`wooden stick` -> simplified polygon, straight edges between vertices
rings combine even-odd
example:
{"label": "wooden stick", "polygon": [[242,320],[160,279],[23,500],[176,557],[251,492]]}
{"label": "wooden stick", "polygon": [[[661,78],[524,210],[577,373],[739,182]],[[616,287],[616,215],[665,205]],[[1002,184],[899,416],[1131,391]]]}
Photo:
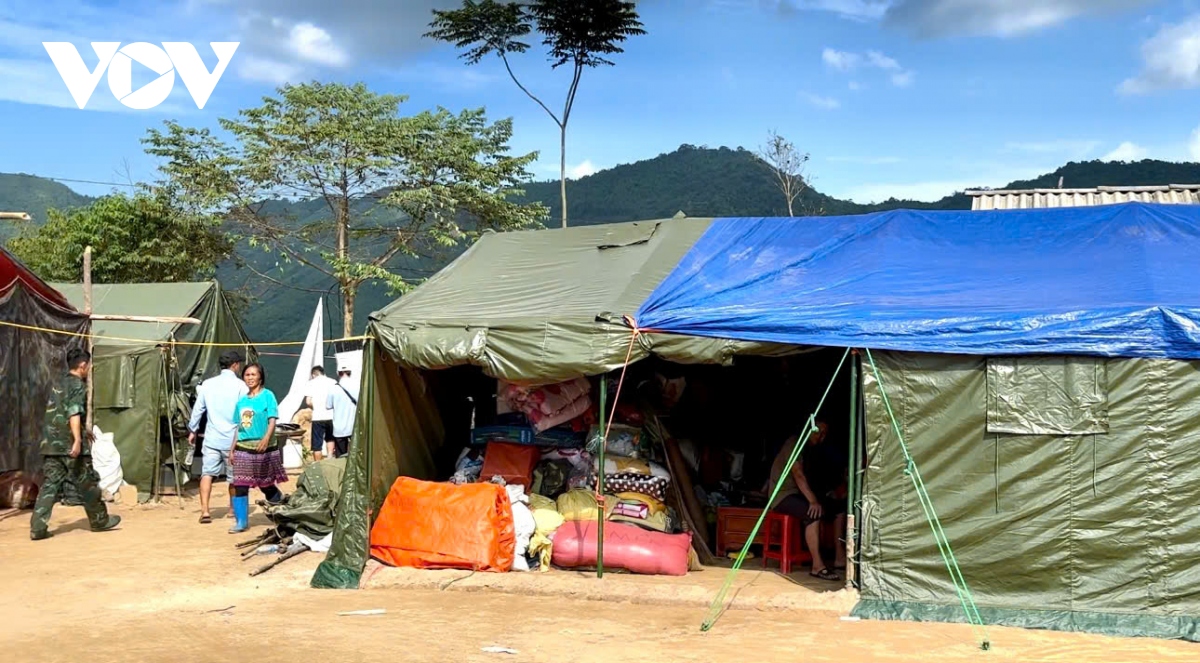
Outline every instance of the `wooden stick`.
{"label": "wooden stick", "polygon": [[253,571],[249,572],[249,576],[253,577],[265,572],[287,560],[299,555],[310,550],[308,547],[302,544],[299,544],[280,556],[275,560]]}
{"label": "wooden stick", "polygon": [[31,216],[27,213],[23,212],[0,212],[0,219],[10,220],[25,221],[31,220]]}
{"label": "wooden stick", "polygon": [[189,317],[157,316],[123,315],[103,314],[90,314],[92,321],[116,321],[135,322],[158,323],[181,324],[200,324],[201,320]]}
{"label": "wooden stick", "polygon": [[[87,246],[84,251],[83,263],[84,314],[91,316],[93,308],[91,268],[92,246]],[[93,429],[94,421],[94,408],[93,404],[94,396],[94,358],[89,363],[87,386],[87,399],[84,436],[90,435]],[[87,348],[89,355],[94,355],[94,341],[89,331],[87,343]]]}

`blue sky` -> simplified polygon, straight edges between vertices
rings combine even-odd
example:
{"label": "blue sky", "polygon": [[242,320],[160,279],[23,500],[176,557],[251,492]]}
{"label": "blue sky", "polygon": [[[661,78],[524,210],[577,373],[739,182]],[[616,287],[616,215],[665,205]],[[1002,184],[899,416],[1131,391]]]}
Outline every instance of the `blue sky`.
{"label": "blue sky", "polygon": [[[1069,160],[1153,158],[1200,161],[1200,0],[643,0],[638,4],[648,35],[631,40],[616,67],[586,71],[571,122],[567,161],[576,175],[669,152],[682,144],[757,147],[773,128],[811,154],[810,173],[820,191],[865,202],[896,196],[933,200],[963,187],[1002,184],[1051,170]],[[557,175],[557,129],[541,110],[519,92],[494,58],[468,68],[450,48],[422,39],[432,8],[456,5],[453,1],[201,0],[142,2],[119,0],[7,0],[0,8],[0,172],[23,172],[63,178],[121,182],[154,178],[154,161],[143,154],[139,139],[166,117],[205,127],[256,102],[280,83],[310,80],[364,81],[376,90],[410,95],[406,109],[486,107],[491,118],[515,117],[515,151],[540,151],[539,180]],[[102,78],[85,110],[78,109],[41,43],[45,41],[72,41],[90,68],[98,61],[89,41],[192,41],[210,68],[217,62],[209,41],[240,41],[240,46],[204,109],[199,109],[178,80],[168,101],[152,110],[129,110],[117,102]],[[519,76],[554,107],[560,105],[567,84],[561,72],[551,72],[541,54],[533,51],[513,61]],[[110,186],[70,184],[85,193],[104,193]],[[154,77],[135,72],[134,89]]]}

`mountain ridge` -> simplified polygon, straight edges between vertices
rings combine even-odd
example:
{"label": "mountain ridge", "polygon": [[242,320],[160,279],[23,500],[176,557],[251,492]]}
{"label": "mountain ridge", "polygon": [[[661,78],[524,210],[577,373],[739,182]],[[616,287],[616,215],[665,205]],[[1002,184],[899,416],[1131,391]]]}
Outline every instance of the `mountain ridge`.
{"label": "mountain ridge", "polygon": [[[751,151],[741,148],[684,146],[650,159],[619,165],[567,183],[573,225],[587,225],[673,217],[678,211],[694,217],[737,217],[778,216],[786,214],[785,201],[766,169]],[[325,326],[333,336],[341,329],[340,307],[332,279],[312,269],[281,265],[276,255],[251,249],[244,243],[239,246],[238,257],[219,266],[217,278],[230,289],[256,284],[259,300],[243,314],[243,323],[253,341],[300,340],[306,335],[316,295],[325,293],[329,315]],[[1111,185],[1138,186],[1200,182],[1200,164],[1145,160],[1137,162],[1072,162],[1036,178],[1012,182],[1002,188],[1056,188],[1061,176],[1067,189]],[[49,208],[65,209],[90,203],[94,199],[53,180],[27,174],[0,174],[0,211],[30,212],[34,223],[43,223]],[[942,210],[970,210],[970,197],[958,191],[931,203],[894,199],[866,204],[834,198],[809,188],[797,202],[804,213],[855,214],[899,208]],[[466,248],[458,247],[435,260],[397,260],[390,268],[416,280],[429,276]],[[382,286],[366,286],[359,293],[355,326],[356,333],[364,328],[367,316],[393,300]],[[540,181],[527,184],[525,200],[542,202],[551,209],[546,225],[553,228],[558,217],[559,194],[557,181]],[[302,223],[312,221],[323,213],[324,206],[310,201],[280,202],[280,209]],[[21,225],[0,221],[0,241],[7,241]],[[270,284],[260,280],[254,271],[267,273],[290,286]]]}

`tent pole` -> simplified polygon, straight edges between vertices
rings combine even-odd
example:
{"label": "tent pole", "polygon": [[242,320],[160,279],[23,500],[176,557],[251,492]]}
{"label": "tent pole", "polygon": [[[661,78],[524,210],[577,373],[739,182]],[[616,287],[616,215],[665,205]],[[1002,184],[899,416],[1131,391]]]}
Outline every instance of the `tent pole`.
{"label": "tent pole", "polygon": [[857,535],[855,505],[858,494],[857,484],[858,474],[858,414],[858,350],[851,350],[853,355],[849,369],[850,379],[850,414],[848,442],[847,494],[846,547],[846,588],[853,589],[855,581],[856,567],[855,560]]}
{"label": "tent pole", "polygon": [[180,466],[179,453],[174,436],[174,432],[172,415],[174,411],[172,399],[173,389],[172,368],[175,364],[175,336],[173,330],[169,335],[170,344],[166,350],[164,369],[165,380],[164,385],[164,390],[167,402],[167,420],[172,462],[173,475],[178,503],[181,510],[185,508],[183,498],[183,486],[180,480]]}
{"label": "tent pole", "polygon": [[605,417],[607,410],[607,374],[602,374],[600,380],[600,400],[599,429],[601,437],[598,453],[597,492],[598,496],[597,531],[597,578],[603,578],[603,548],[605,509],[604,500],[605,457],[606,439]]}
{"label": "tent pole", "polygon": [[[90,320],[93,310],[93,298],[91,269],[92,247],[88,246],[84,248],[83,259],[83,280],[84,302],[84,314],[89,317],[89,333],[87,341],[87,349],[89,356],[94,355],[94,340],[91,334]],[[84,437],[92,433],[94,422],[94,409],[93,405],[94,395],[94,356],[89,363],[87,379],[87,398]]]}
{"label": "tent pole", "polygon": [[[358,435],[357,426],[351,441],[351,447],[357,438],[358,444],[365,444],[367,508],[366,515],[367,530],[365,559],[370,559],[370,533],[373,522],[373,494],[372,490],[375,402],[375,393],[378,376],[376,372],[376,355],[377,349],[374,336],[369,335],[364,346],[364,366],[368,366],[360,379],[366,388],[360,387],[359,401],[363,401],[363,395],[366,394],[366,416],[364,422],[366,426],[366,436]],[[324,348],[321,348],[322,365],[324,362]],[[368,371],[370,376],[368,381]]]}

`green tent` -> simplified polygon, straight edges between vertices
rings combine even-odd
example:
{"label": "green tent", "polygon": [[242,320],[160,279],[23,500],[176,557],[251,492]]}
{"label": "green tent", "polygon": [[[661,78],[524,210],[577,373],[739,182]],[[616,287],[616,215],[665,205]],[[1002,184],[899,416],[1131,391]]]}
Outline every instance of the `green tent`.
{"label": "green tent", "polygon": [[[95,342],[94,393],[95,422],[104,432],[111,432],[120,454],[125,481],[138,489],[140,501],[160,490],[161,472],[155,472],[156,457],[161,462],[184,455],[187,440],[180,439],[197,383],[216,374],[218,357],[225,347],[193,345],[187,343],[237,344],[247,354],[253,351],[247,336],[218,283],[214,282],[93,285],[93,314],[165,317],[191,317],[201,320],[200,325],[149,322],[93,321],[92,332],[98,337]],[[79,284],[53,284],[77,309],[84,309],[83,287]]]}
{"label": "green tent", "polygon": [[[1200,362],[1157,359],[1044,356],[990,357],[879,351],[873,355],[898,424],[908,443],[984,623],[1200,641],[1200,604],[1194,591],[1200,582],[1200,526],[1193,512],[1200,501],[1200,456],[1195,451],[1200,410]],[[964,621],[964,613],[920,505],[876,378],[864,362],[866,456],[869,462],[863,485],[860,602],[853,613],[865,618]]]}
{"label": "green tent", "polygon": [[367,558],[369,523],[398,475],[435,479],[435,458],[445,440],[443,425],[428,388],[425,372],[463,365],[479,366],[488,376],[532,383],[552,383],[577,376],[602,374],[653,354],[679,363],[727,363],[737,354],[770,354],[791,351],[787,346],[657,334],[649,331],[638,335],[631,348],[632,330],[622,318],[640,305],[705,231],[712,219],[679,218],[663,220],[561,229],[486,234],[465,253],[412,292],[371,316],[365,352],[361,404],[346,471],[332,549],[312,580],[315,587],[355,588]]}

